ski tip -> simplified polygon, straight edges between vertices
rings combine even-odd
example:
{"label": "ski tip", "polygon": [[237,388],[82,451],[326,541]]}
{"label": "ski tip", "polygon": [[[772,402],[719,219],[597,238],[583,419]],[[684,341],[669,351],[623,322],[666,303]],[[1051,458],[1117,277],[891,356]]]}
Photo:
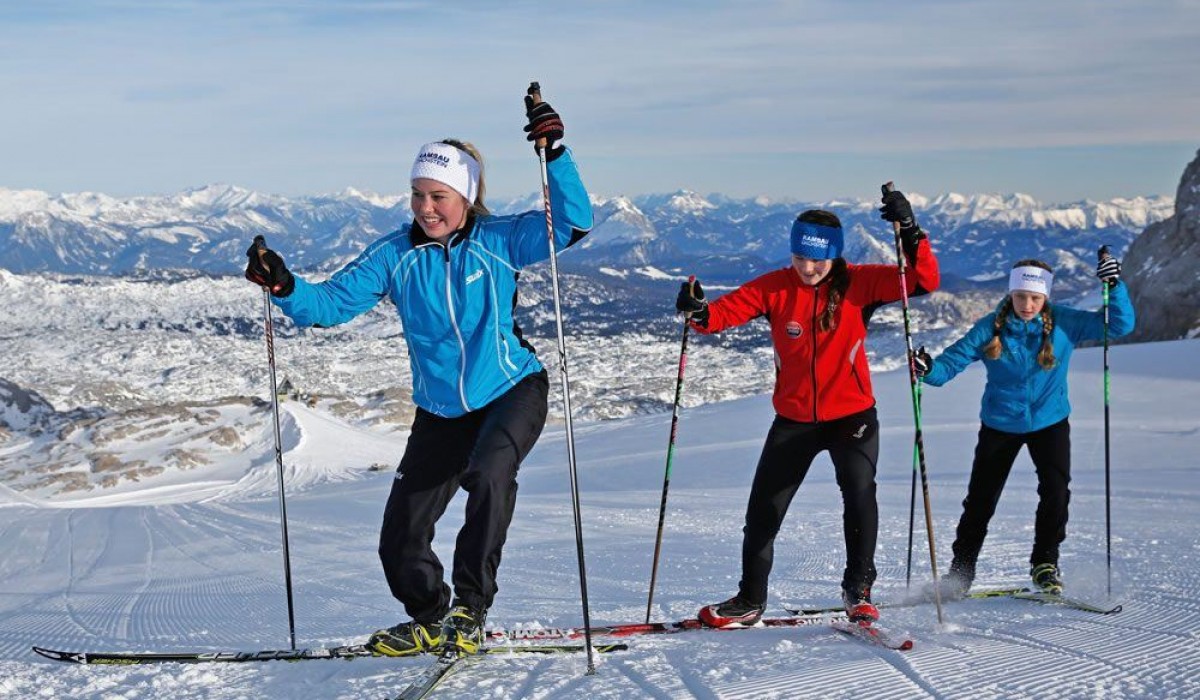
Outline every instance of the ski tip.
{"label": "ski tip", "polygon": [[41,656],[52,660],[61,661],[78,661],[74,654],[44,648],[34,645],[32,651]]}

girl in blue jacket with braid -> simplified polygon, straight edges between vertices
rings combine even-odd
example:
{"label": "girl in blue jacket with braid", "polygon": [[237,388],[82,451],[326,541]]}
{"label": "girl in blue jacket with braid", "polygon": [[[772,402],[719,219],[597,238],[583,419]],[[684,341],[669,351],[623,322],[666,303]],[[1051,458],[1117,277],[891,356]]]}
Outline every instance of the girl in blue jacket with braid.
{"label": "girl in blue jacket with braid", "polygon": [[[275,303],[299,325],[327,327],[347,322],[387,298],[394,303],[405,331],[417,410],[384,514],[378,550],[389,587],[412,619],[373,634],[368,646],[385,655],[410,655],[452,646],[463,653],[475,653],[482,642],[486,613],[497,591],[496,575],[515,504],[518,467],[540,436],[547,416],[548,375],[513,318],[519,269],[550,257],[545,211],[540,210],[505,216],[492,216],[485,205],[482,158],[471,144],[450,139],[421,146],[410,173],[413,222],[381,238],[324,283],[313,284],[290,274],[279,255],[264,247],[251,247],[246,277],[270,289]],[[549,104],[526,100],[528,140],[547,139],[547,167],[556,250],[575,244],[593,225],[590,202],[570,151],[556,143],[563,135],[563,122]],[[468,492],[464,523],[458,535],[453,560],[453,595],[432,545],[435,525],[460,487]]]}
{"label": "girl in blue jacket with braid", "polygon": [[[1065,538],[1068,513],[1070,470],[1070,407],[1067,396],[1067,372],[1072,351],[1078,342],[1104,338],[1104,311],[1085,311],[1049,303],[1053,275],[1050,266],[1038,260],[1017,261],[1010,274],[1009,292],[996,311],[984,317],[934,361],[922,347],[914,356],[914,368],[927,384],[940,387],[978,359],[985,364],[987,380],[982,400],[981,423],[966,497],[953,546],[953,561],[943,584],[947,596],[963,597],[975,578],[976,562],[1006,479],[1022,446],[1026,446],[1037,471],[1039,502],[1036,514],[1030,574],[1038,590],[1060,594],[1064,584],[1058,567],[1059,547]],[[1125,285],[1119,279],[1120,263],[1108,255],[1098,263],[1097,275],[1110,289],[1110,338],[1125,335],[1134,329],[1134,311]]]}

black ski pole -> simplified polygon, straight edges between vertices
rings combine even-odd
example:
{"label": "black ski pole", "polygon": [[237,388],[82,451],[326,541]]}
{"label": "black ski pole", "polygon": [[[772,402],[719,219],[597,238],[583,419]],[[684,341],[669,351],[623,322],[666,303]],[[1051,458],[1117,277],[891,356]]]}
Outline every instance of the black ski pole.
{"label": "black ski pole", "polygon": [[[936,552],[931,505],[923,444],[923,440],[918,382],[913,361],[914,356],[906,278],[906,265],[899,222],[893,222],[893,227],[899,274],[906,346],[915,429],[914,442],[922,489],[932,572],[935,602],[939,625],[943,622],[939,580],[937,571]],[[885,196],[894,190],[894,184],[890,181],[881,186],[882,191]]]}
{"label": "black ski pole", "polygon": [[[563,396],[569,472],[583,613],[585,640],[587,651],[587,675],[595,674],[595,667],[588,598],[580,503],[574,442],[567,359],[561,307],[558,272],[546,156],[547,143],[545,138],[536,140],[535,145],[539,161],[543,199],[549,246],[552,283],[557,335],[559,367]],[[540,85],[536,81],[531,83],[527,91],[534,104],[541,103]]]}
{"label": "black ski pole", "polygon": [[[279,410],[278,393],[275,367],[273,325],[269,288],[263,285],[266,347],[267,351],[271,392],[279,498],[281,521],[285,582],[286,589],[290,644],[292,650],[296,649],[293,597],[287,519]],[[265,238],[260,235],[255,237],[254,243],[259,252],[266,249]]]}
{"label": "black ski pole", "polygon": [[[1109,286],[1107,281],[1102,280],[1103,318],[1103,372],[1104,418],[1105,476],[1105,503],[1107,594],[1112,597],[1112,552],[1111,519],[1110,418],[1110,380],[1109,357],[1109,315],[1110,303]],[[1109,256],[1108,246],[1101,246],[1098,251],[1098,260],[1102,261]]]}
{"label": "black ski pole", "polygon": [[[678,424],[681,397],[686,364],[690,314],[684,314],[681,348],[673,408],[660,508],[648,597],[645,621],[649,625],[663,535],[667,502]],[[689,276],[689,283],[695,284],[695,276]]]}

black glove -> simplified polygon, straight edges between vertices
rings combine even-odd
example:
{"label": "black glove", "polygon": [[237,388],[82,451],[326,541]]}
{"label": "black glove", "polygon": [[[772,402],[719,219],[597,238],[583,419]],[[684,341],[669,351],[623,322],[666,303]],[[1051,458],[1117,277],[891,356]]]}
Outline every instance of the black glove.
{"label": "black glove", "polygon": [[1109,254],[1105,251],[1100,258],[1096,270],[1096,276],[1111,288],[1117,284],[1121,270],[1121,262]]}
{"label": "black glove", "polygon": [[287,297],[293,292],[295,284],[294,275],[288,270],[281,257],[275,252],[266,247],[265,240],[262,236],[257,236],[247,252],[248,262],[245,272],[245,278],[254,283],[269,288],[273,296],[280,297]]}
{"label": "black glove", "polygon": [[535,142],[540,139],[546,139],[546,159],[549,163],[562,154],[564,147],[556,143],[564,137],[564,126],[561,118],[548,102],[535,103],[530,95],[525,95],[526,116],[529,122],[523,129],[527,133],[526,137],[530,142]]}
{"label": "black glove", "polygon": [[881,214],[881,218],[887,221],[900,223],[899,229],[902,245],[905,251],[910,257],[914,255],[919,241],[926,236],[917,223],[910,203],[900,191],[892,190],[885,193],[882,198],[883,205],[879,210]]}
{"label": "black glove", "polygon": [[933,364],[933,360],[922,345],[918,350],[913,353],[912,360],[913,372],[917,378],[923,378],[928,375],[932,368]]}
{"label": "black glove", "polygon": [[707,325],[709,314],[708,303],[705,299],[705,295],[699,281],[693,278],[687,282],[682,283],[676,303],[677,312],[688,314],[692,320],[701,325]]}

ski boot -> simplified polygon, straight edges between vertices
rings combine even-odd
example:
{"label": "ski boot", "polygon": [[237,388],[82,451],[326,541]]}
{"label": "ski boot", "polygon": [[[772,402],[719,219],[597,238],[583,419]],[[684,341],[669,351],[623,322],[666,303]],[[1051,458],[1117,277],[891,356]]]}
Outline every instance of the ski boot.
{"label": "ski boot", "polygon": [[879,611],[871,602],[870,587],[862,587],[854,590],[843,588],[843,603],[850,621],[863,625],[870,625],[879,620]]}
{"label": "ski boot", "polygon": [[1041,592],[1054,595],[1061,595],[1063,589],[1063,585],[1060,571],[1056,565],[1051,563],[1041,563],[1033,566],[1030,571],[1030,575],[1034,584]]}
{"label": "ski boot", "polygon": [[765,609],[765,603],[753,603],[738,595],[723,602],[703,607],[699,612],[698,616],[700,621],[707,626],[717,628],[754,626],[762,617]]}
{"label": "ski boot", "polygon": [[443,650],[453,649],[463,655],[472,655],[478,653],[483,645],[485,639],[484,626],[487,614],[486,610],[474,608],[458,602],[452,608],[443,622]]}
{"label": "ski boot", "polygon": [[955,559],[952,563],[947,574],[941,578],[939,589],[942,598],[949,600],[960,600],[966,597],[975,576],[974,564],[967,564]]}
{"label": "ski boot", "polygon": [[414,621],[410,621],[385,629],[379,630],[372,634],[365,646],[373,652],[388,656],[407,656],[438,651],[443,642],[442,626],[438,623],[426,624]]}

